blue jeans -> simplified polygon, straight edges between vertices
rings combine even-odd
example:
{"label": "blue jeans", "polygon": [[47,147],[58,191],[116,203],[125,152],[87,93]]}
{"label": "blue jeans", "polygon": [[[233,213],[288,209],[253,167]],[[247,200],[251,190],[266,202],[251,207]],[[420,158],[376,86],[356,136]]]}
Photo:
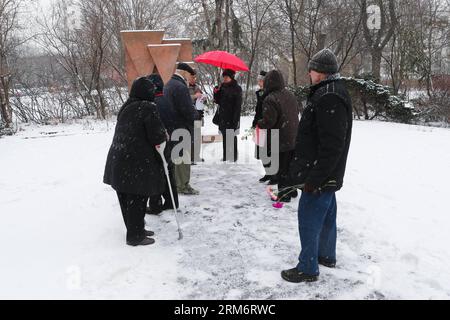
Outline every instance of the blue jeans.
{"label": "blue jeans", "polygon": [[335,192],[326,192],[318,194],[307,193],[303,192],[300,201],[298,214],[299,224],[299,229],[301,245],[302,250],[299,259],[298,270],[308,275],[319,276],[319,269],[318,258],[320,257],[332,261],[336,261],[337,224],[336,225],[337,210],[336,197]]}

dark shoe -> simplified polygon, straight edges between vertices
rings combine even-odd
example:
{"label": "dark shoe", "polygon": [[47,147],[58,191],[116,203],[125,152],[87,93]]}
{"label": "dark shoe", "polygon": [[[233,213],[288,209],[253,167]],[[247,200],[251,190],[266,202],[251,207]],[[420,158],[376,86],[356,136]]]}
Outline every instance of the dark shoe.
{"label": "dark shoe", "polygon": [[155,236],[155,233],[153,231],[145,230],[144,233],[146,237],[151,237]]}
{"label": "dark shoe", "polygon": [[318,276],[315,276],[307,275],[301,272],[296,268],[288,270],[282,271],[281,275],[284,280],[293,283],[309,283],[318,281]]}
{"label": "dark shoe", "polygon": [[270,180],[271,178],[270,176],[266,175],[258,181],[261,183],[264,183]]}
{"label": "dark shoe", "polygon": [[[167,203],[167,201],[163,206],[162,210],[165,211],[169,210],[173,210],[174,209],[172,204],[171,203]],[[178,207],[177,208],[178,210]]]}
{"label": "dark shoe", "polygon": [[158,206],[154,208],[152,207],[147,207],[146,212],[146,214],[151,215],[157,215],[161,214],[163,210],[162,211],[162,207]]}
{"label": "dark shoe", "polygon": [[188,185],[183,189],[178,191],[179,194],[188,195],[198,195],[200,194],[199,191],[196,190],[189,185]]}
{"label": "dark shoe", "polygon": [[131,241],[127,241],[127,245],[135,247],[140,246],[144,246],[153,245],[155,242],[155,240],[150,238],[145,237],[144,239],[138,242]]}
{"label": "dark shoe", "polygon": [[334,260],[323,258],[321,258],[319,257],[318,261],[320,265],[324,266],[328,268],[336,268],[336,261]]}

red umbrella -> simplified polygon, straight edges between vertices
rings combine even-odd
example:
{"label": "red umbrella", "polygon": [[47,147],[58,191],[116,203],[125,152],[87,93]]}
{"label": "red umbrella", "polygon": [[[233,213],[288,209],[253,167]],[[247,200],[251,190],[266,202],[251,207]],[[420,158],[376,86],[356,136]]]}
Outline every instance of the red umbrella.
{"label": "red umbrella", "polygon": [[241,59],[236,56],[225,51],[212,51],[203,54],[199,56],[194,59],[195,62],[200,63],[211,65],[225,69],[230,69],[236,71],[249,71],[249,69],[245,63]]}

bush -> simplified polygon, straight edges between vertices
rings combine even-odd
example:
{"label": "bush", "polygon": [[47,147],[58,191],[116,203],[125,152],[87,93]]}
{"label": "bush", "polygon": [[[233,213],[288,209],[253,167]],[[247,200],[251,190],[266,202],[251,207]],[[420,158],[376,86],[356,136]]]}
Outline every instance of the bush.
{"label": "bush", "polygon": [[14,135],[17,131],[16,129],[12,128],[6,128],[2,122],[0,122],[0,137],[5,136],[10,136]]}
{"label": "bush", "polygon": [[[352,102],[355,113],[359,120],[363,117],[367,120],[380,119],[397,122],[406,123],[411,123],[414,119],[416,115],[414,108],[406,101],[400,97],[393,95],[390,87],[379,84],[371,80],[351,78],[342,78],[346,83]],[[307,99],[310,92],[310,86],[301,87],[290,87],[290,91],[294,93],[301,104]]]}
{"label": "bush", "polygon": [[446,124],[446,125],[450,124],[450,90],[437,90],[432,93],[431,97],[423,95],[413,101],[418,111],[417,117],[417,121],[421,123],[425,123]]}

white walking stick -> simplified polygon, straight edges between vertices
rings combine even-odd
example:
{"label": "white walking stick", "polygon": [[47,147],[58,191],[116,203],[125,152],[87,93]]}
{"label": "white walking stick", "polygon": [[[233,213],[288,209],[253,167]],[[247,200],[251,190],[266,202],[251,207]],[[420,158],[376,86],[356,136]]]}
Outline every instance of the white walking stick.
{"label": "white walking stick", "polygon": [[156,146],[156,149],[160,155],[163,162],[164,169],[168,184],[171,197],[171,200],[173,205],[176,221],[178,226],[179,240],[183,240],[183,235],[178,217],[178,212],[174,197],[172,186],[170,180],[170,178],[168,168],[168,164],[166,159],[164,155],[164,151],[166,146],[166,142]]}

